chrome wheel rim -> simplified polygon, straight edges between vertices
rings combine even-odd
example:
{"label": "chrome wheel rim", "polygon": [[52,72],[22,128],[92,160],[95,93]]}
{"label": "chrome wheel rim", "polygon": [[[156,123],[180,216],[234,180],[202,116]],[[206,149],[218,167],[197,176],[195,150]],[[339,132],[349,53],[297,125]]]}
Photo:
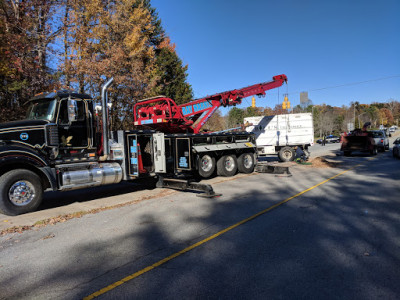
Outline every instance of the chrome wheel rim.
{"label": "chrome wheel rim", "polygon": [[283,153],[284,158],[287,159],[288,159],[292,157],[292,155],[291,151],[287,150],[286,149]]}
{"label": "chrome wheel rim", "polygon": [[235,164],[234,160],[231,156],[227,156],[225,159],[224,163],[225,167],[226,170],[229,171],[233,171],[235,166]]}
{"label": "chrome wheel rim", "polygon": [[246,154],[245,156],[244,154],[243,163],[243,164],[246,169],[250,169],[252,167],[253,163],[252,158],[250,154]]}
{"label": "chrome wheel rim", "polygon": [[23,181],[18,181],[16,182],[10,187],[8,195],[10,200],[14,205],[19,206],[24,206],[30,203],[34,199],[35,195],[35,188],[30,182],[21,180]]}
{"label": "chrome wheel rim", "polygon": [[204,155],[201,160],[201,167],[203,171],[207,172],[211,170],[212,168],[212,158],[208,155]]}

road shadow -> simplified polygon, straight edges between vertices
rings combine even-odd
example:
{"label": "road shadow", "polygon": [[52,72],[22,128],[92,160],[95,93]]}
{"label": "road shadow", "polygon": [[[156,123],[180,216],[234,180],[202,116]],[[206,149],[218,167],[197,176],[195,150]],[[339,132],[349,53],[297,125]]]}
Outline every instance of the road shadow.
{"label": "road shadow", "polygon": [[48,192],[44,193],[43,201],[37,210],[39,211],[68,205],[79,201],[80,203],[98,199],[126,194],[141,191],[152,190],[156,188],[156,178],[147,178],[145,179],[140,179],[133,181],[124,181],[120,183],[90,188],[62,192],[60,191]]}
{"label": "road shadow", "polygon": [[[384,193],[400,180],[400,172],[387,166],[392,162],[387,159],[357,168],[355,175],[336,178],[204,244],[106,293],[102,299],[174,299],[178,296],[183,299],[378,299],[395,299],[400,293],[398,279],[400,275],[400,222],[400,202],[396,195]],[[145,210],[135,218],[131,217],[129,206],[119,210],[112,235],[102,238],[92,239],[70,248],[57,266],[46,273],[38,273],[38,280],[47,287],[59,287],[50,290],[67,299],[79,299],[124,278],[271,206],[310,187],[310,183],[315,181],[316,172],[298,173],[305,181],[292,180],[283,185],[283,181],[263,174],[254,178],[259,189],[241,189],[241,179],[225,183],[231,193],[225,200],[186,198],[175,195],[164,198],[168,205]],[[42,286],[34,282],[18,285],[19,294],[7,295],[8,287],[22,283],[29,272],[9,273],[0,279],[4,297],[21,297],[28,295],[41,295]],[[99,227],[92,233],[93,228],[87,226],[88,237],[111,229]],[[127,232],[121,233],[117,230],[122,227],[129,228]],[[356,174],[368,174],[367,179]],[[380,177],[390,178],[384,182]],[[33,261],[27,268],[35,266]]]}

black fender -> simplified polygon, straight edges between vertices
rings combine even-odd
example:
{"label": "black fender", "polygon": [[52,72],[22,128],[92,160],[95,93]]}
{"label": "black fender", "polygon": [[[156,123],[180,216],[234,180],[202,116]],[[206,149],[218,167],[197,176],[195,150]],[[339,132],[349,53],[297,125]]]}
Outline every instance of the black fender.
{"label": "black fender", "polygon": [[46,158],[40,153],[34,149],[30,149],[26,147],[21,147],[13,145],[7,145],[0,147],[0,176],[7,172],[11,170],[18,169],[28,169],[36,173],[40,176],[42,180],[44,185],[44,189],[50,188],[53,190],[57,190],[57,182],[55,173],[54,168],[51,168]]}

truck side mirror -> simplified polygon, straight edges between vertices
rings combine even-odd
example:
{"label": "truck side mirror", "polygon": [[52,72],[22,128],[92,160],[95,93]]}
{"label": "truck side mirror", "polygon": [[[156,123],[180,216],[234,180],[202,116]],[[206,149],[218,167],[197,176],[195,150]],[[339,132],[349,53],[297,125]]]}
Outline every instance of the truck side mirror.
{"label": "truck side mirror", "polygon": [[77,102],[76,100],[68,99],[68,120],[70,124],[75,121],[77,120],[77,115],[78,111]]}

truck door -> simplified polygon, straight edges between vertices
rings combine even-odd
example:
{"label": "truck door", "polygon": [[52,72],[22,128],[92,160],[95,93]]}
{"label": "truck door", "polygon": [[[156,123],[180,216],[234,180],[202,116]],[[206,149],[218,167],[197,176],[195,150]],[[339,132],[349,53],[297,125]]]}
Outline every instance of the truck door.
{"label": "truck door", "polygon": [[154,161],[155,173],[166,173],[166,163],[165,144],[164,133],[154,133],[153,136],[153,149]]}
{"label": "truck door", "polygon": [[58,123],[59,130],[60,144],[61,148],[80,149],[84,149],[90,147],[91,141],[89,137],[90,125],[89,126],[87,103],[83,100],[75,100],[77,109],[76,114],[76,120],[72,122],[69,121],[68,116],[68,99],[64,99],[60,101],[60,105],[57,123]]}

